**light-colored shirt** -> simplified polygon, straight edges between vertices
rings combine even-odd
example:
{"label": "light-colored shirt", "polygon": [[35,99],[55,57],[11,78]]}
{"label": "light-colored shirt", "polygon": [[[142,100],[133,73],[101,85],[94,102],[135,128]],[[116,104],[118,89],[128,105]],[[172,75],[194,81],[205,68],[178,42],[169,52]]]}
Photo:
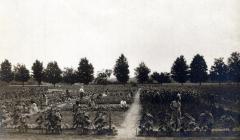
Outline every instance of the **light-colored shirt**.
{"label": "light-colored shirt", "polygon": [[79,92],[84,92],[84,90],[85,89],[81,88],[80,87]]}
{"label": "light-colored shirt", "polygon": [[39,110],[36,104],[37,103],[33,103],[30,107],[30,111],[29,109],[30,114],[33,114],[39,112]]}

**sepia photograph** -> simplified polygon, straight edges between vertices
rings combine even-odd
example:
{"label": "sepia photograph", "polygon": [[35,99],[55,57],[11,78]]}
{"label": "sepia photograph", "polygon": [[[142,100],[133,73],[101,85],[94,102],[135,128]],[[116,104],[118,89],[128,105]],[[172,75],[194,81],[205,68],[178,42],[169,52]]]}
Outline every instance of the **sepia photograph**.
{"label": "sepia photograph", "polygon": [[0,140],[240,140],[240,0],[0,0]]}

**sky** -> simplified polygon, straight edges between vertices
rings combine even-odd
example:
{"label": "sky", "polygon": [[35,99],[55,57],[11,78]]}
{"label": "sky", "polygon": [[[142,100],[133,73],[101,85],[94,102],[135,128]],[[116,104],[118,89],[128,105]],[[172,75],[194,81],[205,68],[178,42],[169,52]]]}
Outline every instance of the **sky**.
{"label": "sky", "polygon": [[184,55],[189,65],[194,55],[198,53],[203,55],[209,67],[213,64],[214,58],[223,57],[227,59],[233,51],[240,51],[240,0],[0,0],[0,62],[7,58],[14,66],[18,63],[24,64],[30,69],[34,61],[37,59],[43,62],[45,67],[49,61],[58,61],[60,68],[69,67],[77,68],[80,58],[87,57],[95,68],[95,73],[103,69],[109,69],[113,68],[116,60],[122,52],[127,58],[130,66],[131,76],[134,76],[134,68],[138,66],[140,62],[144,62],[152,71],[165,72],[169,72],[174,61],[179,55]]}

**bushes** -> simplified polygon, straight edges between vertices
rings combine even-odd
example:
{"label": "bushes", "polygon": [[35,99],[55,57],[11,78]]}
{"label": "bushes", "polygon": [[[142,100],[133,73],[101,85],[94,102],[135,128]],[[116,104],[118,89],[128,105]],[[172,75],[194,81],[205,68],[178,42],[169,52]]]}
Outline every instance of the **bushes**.
{"label": "bushes", "polygon": [[[150,128],[154,128],[150,131],[157,131],[162,133],[166,135],[171,135],[172,131],[176,131],[183,134],[183,135],[187,135],[188,131],[203,131],[207,136],[211,134],[212,129],[219,128],[227,128],[232,131],[233,127],[233,122],[239,126],[238,118],[239,116],[239,112],[235,112],[231,110],[227,110],[222,107],[224,107],[222,103],[223,99],[233,103],[234,102],[239,101],[239,96],[240,89],[234,86],[225,86],[221,87],[220,86],[209,86],[175,86],[143,87],[140,96],[140,101],[142,105],[142,119],[143,121],[147,113],[152,114],[154,122]],[[171,122],[171,117],[172,111],[170,107],[171,102],[177,98],[177,94],[181,94],[181,110],[182,114],[181,121],[181,126],[179,130],[175,130],[173,126],[175,124]],[[140,134],[148,135],[149,130],[145,129],[141,129]],[[145,123],[139,123],[142,125],[141,128],[145,128]],[[222,117],[227,114],[227,117]],[[158,130],[155,128],[159,128]],[[234,105],[237,106],[237,104]]]}

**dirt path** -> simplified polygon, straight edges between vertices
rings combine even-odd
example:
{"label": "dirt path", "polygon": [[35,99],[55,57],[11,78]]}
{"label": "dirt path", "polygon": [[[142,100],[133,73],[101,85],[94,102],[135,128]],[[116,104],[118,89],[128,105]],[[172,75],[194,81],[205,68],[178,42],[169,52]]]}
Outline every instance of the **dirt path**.
{"label": "dirt path", "polygon": [[136,137],[136,130],[138,127],[138,122],[140,118],[140,109],[141,111],[140,103],[139,99],[140,89],[139,89],[136,94],[134,98],[134,101],[131,106],[127,113],[126,117],[120,128],[118,130],[118,134],[117,138],[122,139],[132,139]]}

